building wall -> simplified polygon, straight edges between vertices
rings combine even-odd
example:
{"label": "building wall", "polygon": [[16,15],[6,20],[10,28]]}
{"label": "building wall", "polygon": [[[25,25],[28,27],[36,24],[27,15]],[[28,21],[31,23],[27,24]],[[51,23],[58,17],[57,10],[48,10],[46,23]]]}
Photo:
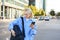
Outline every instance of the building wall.
{"label": "building wall", "polygon": [[1,0],[0,1],[0,17],[1,15]]}
{"label": "building wall", "polygon": [[36,7],[38,10],[43,9],[43,0],[36,0],[36,4],[35,2],[36,6]]}
{"label": "building wall", "polygon": [[[1,9],[2,8],[1,12],[2,10],[2,13],[0,12],[2,15],[4,19],[12,19],[20,17],[22,14],[21,12],[23,11],[25,6],[28,6],[28,1],[20,0],[4,0],[4,2],[2,2],[1,7],[2,5]],[[5,6],[2,6],[3,5]]]}
{"label": "building wall", "polygon": [[29,7],[31,5],[35,6],[35,1],[37,0],[29,0]]}

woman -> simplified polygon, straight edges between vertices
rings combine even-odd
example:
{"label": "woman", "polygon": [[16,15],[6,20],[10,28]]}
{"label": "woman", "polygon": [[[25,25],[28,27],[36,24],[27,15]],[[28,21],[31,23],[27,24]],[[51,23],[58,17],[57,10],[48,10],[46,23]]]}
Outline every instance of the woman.
{"label": "woman", "polygon": [[[25,35],[24,40],[33,40],[34,38],[35,33],[36,35],[36,25],[31,23],[35,21],[31,19],[33,18],[30,17],[32,17],[32,13],[31,9],[28,8],[24,10],[24,15],[23,20],[24,18],[24,23]],[[19,25],[19,27],[21,30],[22,32],[22,22],[21,18],[16,19],[15,21],[11,22],[9,26],[9,29],[14,37],[15,35],[16,37],[15,32],[13,29],[13,27],[15,24]]]}

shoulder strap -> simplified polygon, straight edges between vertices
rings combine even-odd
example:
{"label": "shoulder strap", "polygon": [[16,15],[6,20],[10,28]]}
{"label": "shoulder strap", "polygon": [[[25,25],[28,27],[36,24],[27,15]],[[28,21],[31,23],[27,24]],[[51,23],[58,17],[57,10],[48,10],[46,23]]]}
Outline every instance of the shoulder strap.
{"label": "shoulder strap", "polygon": [[22,33],[25,38],[25,34],[24,23],[23,17],[21,17],[22,21]]}

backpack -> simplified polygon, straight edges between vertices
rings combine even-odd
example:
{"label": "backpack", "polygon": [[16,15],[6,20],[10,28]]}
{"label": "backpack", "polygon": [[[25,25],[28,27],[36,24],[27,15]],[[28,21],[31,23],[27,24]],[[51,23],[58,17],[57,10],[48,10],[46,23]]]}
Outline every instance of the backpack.
{"label": "backpack", "polygon": [[10,40],[24,40],[25,36],[24,24],[23,16],[22,18],[21,16],[22,22],[22,32],[19,27],[19,26],[15,24],[13,27],[14,32],[15,30],[15,34],[16,36],[15,37],[11,34]]}

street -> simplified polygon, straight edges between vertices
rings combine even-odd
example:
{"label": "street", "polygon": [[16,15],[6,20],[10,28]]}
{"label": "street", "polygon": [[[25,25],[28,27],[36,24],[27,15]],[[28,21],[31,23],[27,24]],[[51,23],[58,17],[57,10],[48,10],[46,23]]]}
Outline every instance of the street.
{"label": "street", "polygon": [[8,40],[10,35],[10,32],[8,30],[8,26],[9,22],[6,22],[0,21],[0,40]]}
{"label": "street", "polygon": [[38,30],[37,34],[35,38],[37,38],[34,40],[60,40],[60,20],[54,19],[53,19],[49,21],[41,21],[37,22],[38,26]]}
{"label": "street", "polygon": [[[37,21],[36,25],[37,24],[38,25],[37,30],[37,34],[34,39],[35,40],[60,40],[60,20],[54,19],[49,20],[51,21]],[[0,21],[0,40],[8,40],[10,36],[10,32],[8,30],[8,26],[9,22],[4,22]]]}

